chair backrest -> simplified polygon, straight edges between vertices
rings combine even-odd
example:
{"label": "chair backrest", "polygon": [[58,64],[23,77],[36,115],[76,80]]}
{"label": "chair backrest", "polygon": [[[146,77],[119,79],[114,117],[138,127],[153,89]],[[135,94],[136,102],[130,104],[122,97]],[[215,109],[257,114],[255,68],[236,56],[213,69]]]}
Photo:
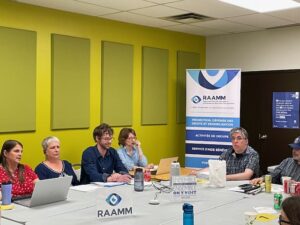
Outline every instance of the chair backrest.
{"label": "chair backrest", "polygon": [[80,181],[81,171],[81,164],[79,163],[74,163],[76,164],[72,164],[73,169],[76,176],[78,180],[79,181]]}

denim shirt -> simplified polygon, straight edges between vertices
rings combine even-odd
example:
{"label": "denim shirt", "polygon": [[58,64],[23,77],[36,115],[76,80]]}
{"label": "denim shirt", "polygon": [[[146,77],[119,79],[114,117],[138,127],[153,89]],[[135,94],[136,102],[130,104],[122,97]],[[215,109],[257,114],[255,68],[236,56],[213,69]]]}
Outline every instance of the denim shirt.
{"label": "denim shirt", "polygon": [[139,158],[139,154],[138,150],[134,147],[132,156],[130,156],[127,152],[126,148],[124,147],[122,147],[117,150],[117,151],[120,158],[125,166],[128,170],[132,170],[134,166],[138,166],[143,167],[147,166],[147,160],[144,154],[141,160]]}
{"label": "denim shirt", "polygon": [[292,180],[294,180],[300,182],[300,166],[297,161],[292,158],[287,158],[283,160],[278,167],[276,167],[274,171],[270,173],[272,177],[272,183],[281,184],[281,177],[284,176],[288,176],[292,178]]}
{"label": "denim shirt", "polygon": [[118,154],[115,149],[109,148],[104,156],[101,155],[96,146],[93,146],[88,148],[84,151],[82,155],[81,170],[81,178],[80,180],[81,184],[87,184],[91,182],[106,182],[108,177],[115,172],[122,174],[128,173],[128,171],[120,159]]}

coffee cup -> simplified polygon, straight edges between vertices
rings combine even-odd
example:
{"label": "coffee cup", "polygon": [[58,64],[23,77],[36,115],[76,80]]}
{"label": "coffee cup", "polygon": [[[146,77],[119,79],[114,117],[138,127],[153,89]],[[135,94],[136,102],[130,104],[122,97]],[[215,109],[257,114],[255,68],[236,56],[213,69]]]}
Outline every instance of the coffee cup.
{"label": "coffee cup", "polygon": [[253,225],[257,216],[257,212],[246,212],[244,213],[245,219],[245,224],[248,225]]}
{"label": "coffee cup", "polygon": [[284,184],[284,181],[287,180],[291,180],[291,177],[287,176],[282,176],[281,179],[282,184]]}
{"label": "coffee cup", "polygon": [[9,182],[5,183],[2,183],[1,186],[2,201],[2,205],[9,205],[11,204],[12,194],[12,184]]}

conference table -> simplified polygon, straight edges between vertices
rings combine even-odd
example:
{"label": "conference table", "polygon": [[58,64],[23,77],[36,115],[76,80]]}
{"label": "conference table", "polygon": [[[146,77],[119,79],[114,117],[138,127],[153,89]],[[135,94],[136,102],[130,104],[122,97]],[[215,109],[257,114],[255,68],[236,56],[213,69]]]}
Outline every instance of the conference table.
{"label": "conference table", "polygon": [[3,225],[19,225],[21,224],[16,222],[3,218],[0,219],[0,224]]}
{"label": "conference table", "polygon": [[[158,191],[152,185],[146,186],[143,192],[135,192],[133,185],[123,185],[114,187],[99,187],[92,191],[79,191],[71,188],[66,201],[30,208],[24,207],[16,204],[13,210],[2,211],[2,221],[9,221],[8,223],[2,222],[2,225],[18,224],[35,225],[55,225],[59,224],[70,225],[96,224],[117,225],[134,225],[141,224],[145,225],[182,224],[182,208],[183,202],[179,201],[173,201],[171,193],[160,193],[157,198],[160,204],[156,205],[149,204],[149,202],[155,195]],[[232,181],[226,183],[226,187],[222,188],[215,188],[205,184],[197,184],[198,197],[190,202],[194,207],[194,218],[195,224],[208,225],[245,225],[244,212],[249,211],[254,211],[253,207],[273,207],[273,194],[263,192],[256,195],[249,195],[228,190],[230,188],[235,187],[240,184],[248,183],[248,181]],[[105,219],[97,219],[96,197],[104,190],[108,190],[114,192],[123,191],[131,198],[133,203],[134,215],[125,217]],[[282,186],[278,185],[279,189]]]}

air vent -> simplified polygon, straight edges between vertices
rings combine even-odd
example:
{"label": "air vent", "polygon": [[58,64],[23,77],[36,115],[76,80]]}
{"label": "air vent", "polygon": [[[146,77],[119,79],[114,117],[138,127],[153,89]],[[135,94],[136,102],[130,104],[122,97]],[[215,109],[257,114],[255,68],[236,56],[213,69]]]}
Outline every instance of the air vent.
{"label": "air vent", "polygon": [[194,13],[185,13],[187,14],[176,15],[168,17],[163,17],[162,19],[168,20],[171,21],[176,21],[176,22],[188,24],[193,23],[206,21],[210,20],[214,20],[214,18],[198,14]]}

